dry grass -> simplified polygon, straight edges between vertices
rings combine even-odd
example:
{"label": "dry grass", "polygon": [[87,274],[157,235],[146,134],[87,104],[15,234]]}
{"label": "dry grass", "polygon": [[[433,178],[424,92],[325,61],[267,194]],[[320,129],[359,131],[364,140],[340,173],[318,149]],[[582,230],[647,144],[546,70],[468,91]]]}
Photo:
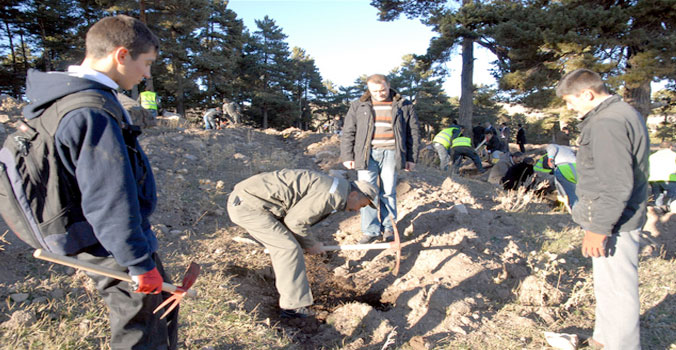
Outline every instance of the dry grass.
{"label": "dry grass", "polygon": [[[186,152],[203,159],[209,156],[210,162],[202,161],[199,165],[168,162],[156,171],[162,189],[159,214],[153,221],[178,232],[156,231],[163,245],[160,250],[167,269],[177,282],[188,263],[194,260],[203,265],[203,271],[194,287],[199,293],[199,299],[186,299],[181,307],[179,338],[183,349],[195,350],[246,349],[302,349],[303,345],[288,328],[282,327],[258,311],[266,305],[249,305],[228,266],[235,264],[253,272],[268,266],[268,261],[253,253],[251,247],[233,244],[232,238],[240,233],[230,227],[226,214],[221,212],[229,190],[234,182],[259,172],[298,164],[300,155],[290,149],[269,147],[259,132],[244,130],[236,142],[220,142],[215,133],[206,134],[205,149],[191,148],[171,156],[178,159]],[[520,281],[509,286],[512,297],[476,306],[471,312],[482,316],[472,321],[474,326],[447,333],[440,339],[428,339],[431,349],[548,349],[542,335],[544,331],[575,333],[583,338],[591,335],[594,313],[593,285],[590,261],[579,254],[581,231],[562,208],[553,209],[549,202],[528,192],[502,192],[478,181],[459,178],[446,184],[459,201],[477,208],[486,203],[479,198],[490,197],[495,206],[480,209],[509,212],[520,229],[510,233],[511,239],[518,248],[515,252],[528,273],[564,296],[561,303],[528,305],[518,300]],[[13,264],[25,267],[25,278],[0,285],[0,323],[0,349],[59,349],[108,349],[109,331],[106,308],[84,274],[36,261],[25,254],[19,254]],[[676,349],[676,261],[663,259],[659,252],[642,255],[640,266],[641,319],[643,349]],[[398,327],[395,344],[380,344],[379,349],[422,349],[402,340],[413,336],[407,328]],[[475,257],[475,263],[486,264],[489,258],[476,252],[472,246],[465,246],[466,254]],[[16,293],[28,293],[28,300],[16,303],[9,296]],[[0,238],[0,254],[9,245],[2,234]],[[356,349],[356,347],[328,345],[332,349]],[[238,158],[237,154],[248,148],[245,158]],[[327,344],[341,344],[340,340],[328,339]],[[416,253],[408,251],[408,259],[414,260]],[[485,242],[476,242],[483,250]],[[218,184],[219,180],[226,182],[224,186]],[[430,201],[439,199],[430,195]],[[159,151],[151,156],[160,157]]]}

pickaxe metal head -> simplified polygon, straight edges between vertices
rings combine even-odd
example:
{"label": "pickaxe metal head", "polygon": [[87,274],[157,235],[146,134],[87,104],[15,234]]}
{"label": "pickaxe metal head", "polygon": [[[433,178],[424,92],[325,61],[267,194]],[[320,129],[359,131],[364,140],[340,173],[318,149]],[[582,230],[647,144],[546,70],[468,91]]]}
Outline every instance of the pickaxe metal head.
{"label": "pickaxe metal head", "polygon": [[169,305],[166,310],[160,318],[161,319],[165,318],[169,313],[179,305],[183,298],[188,292],[189,288],[194,284],[199,274],[201,269],[200,265],[193,262],[191,262],[184,276],[183,281],[181,286],[176,288],[176,290],[172,292],[172,296],[167,299],[154,310],[153,313],[157,313],[164,307]]}

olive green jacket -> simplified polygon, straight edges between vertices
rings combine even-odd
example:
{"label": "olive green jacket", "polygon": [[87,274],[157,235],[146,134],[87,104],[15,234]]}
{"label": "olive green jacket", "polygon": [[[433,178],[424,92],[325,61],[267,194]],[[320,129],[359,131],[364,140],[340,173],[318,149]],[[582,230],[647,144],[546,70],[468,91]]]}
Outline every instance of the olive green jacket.
{"label": "olive green jacket", "polygon": [[289,230],[294,233],[302,248],[308,248],[316,243],[310,232],[310,227],[327,217],[331,213],[345,210],[350,187],[347,180],[308,170],[283,169],[276,171],[255,175],[239,183],[234,187],[233,194],[239,197],[243,205],[247,206],[253,210],[265,211],[280,219]]}

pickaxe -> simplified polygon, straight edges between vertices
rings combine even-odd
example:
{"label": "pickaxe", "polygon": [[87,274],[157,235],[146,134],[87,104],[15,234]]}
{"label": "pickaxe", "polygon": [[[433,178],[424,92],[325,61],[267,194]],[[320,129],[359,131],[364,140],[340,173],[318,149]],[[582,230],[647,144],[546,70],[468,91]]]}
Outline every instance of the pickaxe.
{"label": "pickaxe", "polygon": [[366,250],[389,249],[395,249],[396,256],[395,267],[392,273],[396,276],[399,272],[401,256],[401,248],[406,244],[402,245],[401,243],[398,230],[395,223],[392,219],[393,224],[394,236],[394,242],[380,243],[357,244],[349,245],[335,245],[323,246],[322,250],[326,251],[345,250]]}
{"label": "pickaxe", "polygon": [[[394,234],[394,242],[378,243],[359,244],[343,245],[328,245],[322,246],[321,250],[324,251],[349,250],[361,250],[396,249],[396,259],[395,266],[393,273],[395,276],[398,275],[400,265],[401,255],[401,248],[409,243],[401,244],[398,230],[396,226],[396,222],[392,218]],[[263,252],[270,253],[266,248]]]}
{"label": "pickaxe", "polygon": [[[101,267],[91,263],[81,261],[74,258],[68,257],[37,249],[33,255],[36,258],[67,266],[79,269],[134,284],[130,276],[123,272]],[[180,287],[167,283],[163,283],[162,287],[162,291],[172,293],[172,296],[166,300],[153,311],[156,313],[169,304],[171,304],[160,318],[166,317],[181,301],[186,294],[191,297],[196,298],[197,294],[195,290],[189,289],[195,283],[200,271],[200,266],[192,261],[184,276],[182,284]]]}

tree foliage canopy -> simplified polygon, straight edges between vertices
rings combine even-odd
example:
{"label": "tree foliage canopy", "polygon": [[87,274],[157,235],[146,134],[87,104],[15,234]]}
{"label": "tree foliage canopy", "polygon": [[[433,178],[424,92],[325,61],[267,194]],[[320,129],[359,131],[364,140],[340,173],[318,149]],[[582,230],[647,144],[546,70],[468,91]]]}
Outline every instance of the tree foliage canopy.
{"label": "tree foliage canopy", "polygon": [[[151,69],[152,79],[140,84],[137,90],[152,89],[158,93],[161,107],[183,114],[188,110],[209,108],[220,106],[225,98],[240,104],[243,108],[245,122],[255,126],[281,128],[293,126],[307,129],[346,113],[349,101],[358,98],[365,90],[364,77],[358,77],[352,86],[338,86],[323,79],[310,52],[298,47],[289,48],[284,32],[270,16],[255,20],[256,28],[246,28],[235,12],[229,9],[227,0],[167,0],[163,1],[131,0],[22,0],[3,2],[2,25],[0,32],[0,92],[20,98],[23,94],[26,71],[31,68],[43,70],[65,70],[68,65],[80,63],[84,57],[84,36],[89,27],[105,16],[123,14],[142,19],[161,40],[158,59]],[[411,57],[405,58],[399,73],[390,74],[391,78],[408,86],[406,96],[417,101],[417,107],[429,125],[437,125],[450,108],[441,87],[442,80],[432,78],[429,73],[413,71]]]}

